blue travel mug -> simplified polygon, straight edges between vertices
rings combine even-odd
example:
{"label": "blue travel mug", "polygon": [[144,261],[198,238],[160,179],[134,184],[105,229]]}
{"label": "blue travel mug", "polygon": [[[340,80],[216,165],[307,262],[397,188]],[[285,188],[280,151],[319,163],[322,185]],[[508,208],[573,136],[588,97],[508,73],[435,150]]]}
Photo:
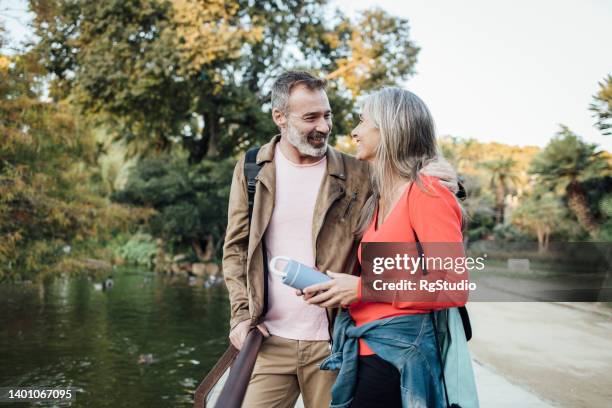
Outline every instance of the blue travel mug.
{"label": "blue travel mug", "polygon": [[[296,289],[302,290],[309,286],[331,280],[331,278],[325,274],[289,258],[284,256],[276,256],[269,263],[270,271],[278,276],[282,277],[282,282],[287,285]],[[285,261],[285,265],[280,271],[275,267],[278,260]]]}

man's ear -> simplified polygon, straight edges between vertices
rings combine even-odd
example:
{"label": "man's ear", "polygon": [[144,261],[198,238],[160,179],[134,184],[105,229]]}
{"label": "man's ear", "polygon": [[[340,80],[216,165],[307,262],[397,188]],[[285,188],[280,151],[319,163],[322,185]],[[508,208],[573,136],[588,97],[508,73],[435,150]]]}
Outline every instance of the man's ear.
{"label": "man's ear", "polygon": [[287,119],[284,113],[275,107],[272,111],[272,116],[273,120],[277,126],[281,129],[285,128],[287,124]]}

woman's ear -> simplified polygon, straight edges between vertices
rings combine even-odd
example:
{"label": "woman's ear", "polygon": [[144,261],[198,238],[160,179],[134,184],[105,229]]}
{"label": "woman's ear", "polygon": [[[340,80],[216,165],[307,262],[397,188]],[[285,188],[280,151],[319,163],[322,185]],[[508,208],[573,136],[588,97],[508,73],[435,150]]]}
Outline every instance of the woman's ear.
{"label": "woman's ear", "polygon": [[279,129],[283,129],[285,128],[287,124],[287,120],[286,116],[283,112],[276,108],[275,107],[272,111],[272,116],[273,120],[275,123],[279,128]]}

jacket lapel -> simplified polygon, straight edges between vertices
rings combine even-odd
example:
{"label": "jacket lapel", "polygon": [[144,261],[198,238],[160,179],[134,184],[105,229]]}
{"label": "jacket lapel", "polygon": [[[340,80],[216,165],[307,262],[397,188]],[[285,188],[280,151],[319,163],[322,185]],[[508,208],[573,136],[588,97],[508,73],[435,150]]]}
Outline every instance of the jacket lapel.
{"label": "jacket lapel", "polygon": [[317,240],[320,232],[325,221],[326,216],[329,210],[334,203],[345,195],[345,183],[346,177],[344,163],[341,156],[336,150],[329,146],[327,152],[327,164],[326,171],[320,188],[315,207],[313,219],[312,238],[313,251],[316,261],[317,257]]}
{"label": "jacket lapel", "polygon": [[251,225],[251,231],[248,249],[248,258],[250,259],[253,253],[261,241],[270,221],[274,206],[275,198],[275,186],[276,172],[273,160],[276,143],[280,140],[280,135],[277,135],[268,143],[260,148],[257,157],[257,163],[263,165],[256,178],[257,182],[256,193],[254,201],[253,214]]}

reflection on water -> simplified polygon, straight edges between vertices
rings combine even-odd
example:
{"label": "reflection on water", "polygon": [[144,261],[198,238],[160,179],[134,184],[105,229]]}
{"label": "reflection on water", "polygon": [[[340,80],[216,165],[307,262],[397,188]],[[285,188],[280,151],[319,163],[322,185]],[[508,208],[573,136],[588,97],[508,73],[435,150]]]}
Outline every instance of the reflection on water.
{"label": "reflection on water", "polygon": [[[125,270],[115,273],[112,289],[102,291],[86,278],[62,279],[39,285],[0,285],[0,387],[75,387],[79,390],[73,407],[162,407],[191,406],[195,388],[227,346],[228,304],[224,284],[206,290],[201,284],[190,285],[186,278],[170,278],[136,270]],[[58,406],[47,402],[35,406]],[[12,408],[28,404],[10,404]]]}

